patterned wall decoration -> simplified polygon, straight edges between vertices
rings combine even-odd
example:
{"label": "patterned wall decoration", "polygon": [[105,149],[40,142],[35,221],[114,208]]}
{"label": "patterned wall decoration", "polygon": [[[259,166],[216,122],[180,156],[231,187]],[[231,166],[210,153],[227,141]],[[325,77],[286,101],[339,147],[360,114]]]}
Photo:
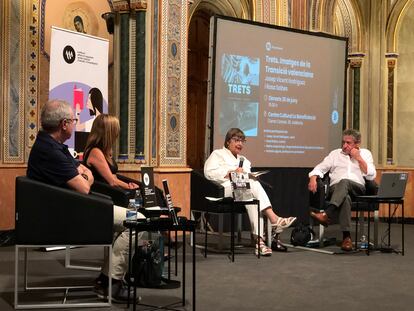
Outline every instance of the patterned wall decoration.
{"label": "patterned wall decoration", "polygon": [[158,112],[157,98],[158,92],[157,86],[158,82],[158,35],[159,31],[158,24],[159,20],[158,11],[158,0],[154,0],[152,3],[152,12],[153,20],[151,33],[153,34],[152,41],[152,74],[151,103],[152,107],[151,122],[151,166],[158,166],[158,161],[157,157],[158,151],[157,145],[158,141],[157,133],[158,127],[158,120],[157,116]]}
{"label": "patterned wall decoration", "polygon": [[[26,155],[28,151],[26,148],[32,145],[34,137],[29,134],[37,130],[36,112],[37,96],[37,73],[38,39],[37,35],[38,31],[38,11],[39,5],[38,1],[32,0],[25,0],[23,1],[5,1],[3,4],[3,12],[4,22],[2,31],[2,35],[4,42],[3,49],[2,70],[3,116],[3,128],[4,144],[2,150],[2,163],[7,164],[21,164],[25,162]],[[28,123],[30,128],[25,128]],[[29,141],[24,141],[26,136]]]}
{"label": "patterned wall decoration", "polygon": [[[263,0],[262,5],[262,22],[266,23],[271,24],[273,20],[271,17],[271,1],[269,0]],[[274,2],[273,0],[272,2]]]}
{"label": "patterned wall decoration", "polygon": [[[336,28],[336,35],[343,36],[349,38],[348,45],[349,53],[353,53],[360,52],[358,45],[355,43],[357,36],[353,35],[353,31],[355,24],[355,19],[352,12],[346,5],[343,1],[339,1],[335,11],[336,21],[335,25],[342,25]],[[333,21],[329,20],[326,24],[334,25]]]}
{"label": "patterned wall decoration", "polygon": [[[4,4],[0,2],[0,31],[2,34],[3,38],[0,42],[0,83],[1,81],[0,88],[0,124],[4,124],[4,106],[5,102],[4,97],[5,82],[4,75],[5,61],[4,54],[6,38],[5,37],[5,21]],[[0,164],[2,163],[3,155],[3,148],[4,140],[0,140]],[[3,128],[4,127],[0,126],[0,137],[4,137]]]}
{"label": "patterned wall decoration", "polygon": [[263,19],[263,0],[255,0],[255,9],[254,14],[255,12],[254,21],[256,21],[261,22]]}
{"label": "patterned wall decoration", "polygon": [[290,2],[291,8],[291,27],[293,28],[307,30],[309,29],[309,20],[308,20],[310,5],[310,0],[298,0]]}
{"label": "patterned wall decoration", "polygon": [[256,0],[255,3],[256,10],[255,11],[255,20],[261,22],[277,25],[281,26],[290,27],[289,4],[291,0]]}
{"label": "patterned wall decoration", "polygon": [[39,0],[31,0],[31,18],[29,22],[29,36],[28,55],[29,53],[27,68],[28,66],[28,84],[27,101],[28,105],[27,114],[27,144],[29,148],[33,145],[38,129],[38,116],[37,112],[38,108],[38,67],[38,57],[40,52],[39,37],[40,5]]}
{"label": "patterned wall decoration", "polygon": [[281,26],[288,26],[289,21],[288,14],[288,5],[287,1],[289,0],[278,0],[276,6],[277,4],[277,8],[275,8],[276,12],[276,19],[275,24]]}
{"label": "patterned wall decoration", "polygon": [[187,83],[186,78],[187,41],[181,38],[187,38],[187,22],[188,6],[186,0],[170,0],[162,3],[160,8],[162,12],[161,29],[160,28],[161,38],[160,47],[161,53],[160,60],[160,109],[160,166],[186,166],[186,102],[187,92],[186,85]]}
{"label": "patterned wall decoration", "polygon": [[136,22],[135,18],[130,18],[129,21],[129,82],[129,101],[128,111],[129,137],[129,146],[128,150],[129,158],[134,158],[135,152],[135,139],[136,109],[136,52]]}

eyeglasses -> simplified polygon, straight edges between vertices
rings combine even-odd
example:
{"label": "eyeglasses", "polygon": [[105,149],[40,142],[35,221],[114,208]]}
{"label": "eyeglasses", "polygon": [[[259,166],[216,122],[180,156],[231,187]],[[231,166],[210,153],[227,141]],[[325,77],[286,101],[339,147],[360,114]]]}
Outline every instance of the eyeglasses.
{"label": "eyeglasses", "polygon": [[66,118],[62,120],[65,120],[70,123],[72,123],[76,125],[78,123],[78,119],[76,118],[71,118],[73,119],[69,118]]}
{"label": "eyeglasses", "polygon": [[244,143],[242,144],[246,143],[246,139],[244,139],[237,137],[233,137],[232,140],[237,143]]}

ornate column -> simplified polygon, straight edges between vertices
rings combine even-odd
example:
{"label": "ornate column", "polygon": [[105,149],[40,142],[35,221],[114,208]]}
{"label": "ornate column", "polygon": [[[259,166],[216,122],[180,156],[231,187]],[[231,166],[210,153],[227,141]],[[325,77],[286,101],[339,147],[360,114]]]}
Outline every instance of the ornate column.
{"label": "ornate column", "polygon": [[127,1],[123,0],[113,1],[113,5],[114,9],[117,13],[117,23],[118,30],[116,34],[118,41],[117,51],[119,62],[117,69],[118,83],[117,87],[118,93],[119,114],[121,129],[119,143],[119,160],[122,162],[130,162],[145,163],[144,153],[145,129],[145,46],[146,23],[145,20],[147,4],[146,0],[131,0]]}
{"label": "ornate column", "polygon": [[386,116],[387,120],[386,141],[386,164],[392,165],[394,161],[393,147],[394,119],[394,99],[395,77],[394,73],[397,61],[398,55],[397,53],[386,53],[385,58],[386,58],[388,71],[387,78],[387,107]]}
{"label": "ornate column", "polygon": [[161,19],[160,22],[160,53],[159,64],[160,72],[159,77],[161,81],[159,85],[160,117],[159,135],[160,139],[159,145],[160,147],[159,162],[160,166],[165,166],[186,167],[186,105],[187,99],[186,78],[187,70],[187,35],[188,31],[187,22],[188,5],[187,0],[169,0],[160,2],[159,6]]}
{"label": "ornate column", "polygon": [[145,31],[146,23],[145,19],[146,13],[146,4],[141,2],[135,3],[134,8],[131,2],[131,7],[136,10],[135,19],[136,24],[135,43],[135,79],[136,77],[135,86],[135,138],[135,159],[140,160],[144,160],[144,148],[145,126],[145,117],[144,113],[145,109],[145,50],[146,52],[145,43]]}
{"label": "ornate column", "polygon": [[0,6],[0,30],[1,34],[0,51],[0,79],[1,83],[0,90],[0,135],[3,139],[0,143],[0,167],[4,164],[8,165],[23,164],[27,161],[27,156],[34,141],[38,130],[37,114],[38,108],[39,48],[39,27],[40,7],[39,0],[23,0],[19,1],[1,1]]}
{"label": "ornate column", "polygon": [[119,115],[121,128],[119,142],[119,160],[127,160],[129,152],[128,151],[129,112],[129,38],[129,12],[122,12],[118,15],[119,17],[119,86]]}
{"label": "ornate column", "polygon": [[363,59],[365,55],[364,53],[354,53],[348,55],[349,67],[349,104],[347,110],[348,119],[346,123],[346,127],[353,128],[359,130],[360,128],[360,117],[361,87],[361,67]]}

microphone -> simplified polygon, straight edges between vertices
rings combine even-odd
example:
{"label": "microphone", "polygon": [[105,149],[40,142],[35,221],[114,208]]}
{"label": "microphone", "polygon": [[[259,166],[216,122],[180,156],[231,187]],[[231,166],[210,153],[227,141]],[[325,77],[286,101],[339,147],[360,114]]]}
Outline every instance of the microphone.
{"label": "microphone", "polygon": [[240,157],[239,168],[242,168],[243,167],[243,163],[245,159],[243,156]]}

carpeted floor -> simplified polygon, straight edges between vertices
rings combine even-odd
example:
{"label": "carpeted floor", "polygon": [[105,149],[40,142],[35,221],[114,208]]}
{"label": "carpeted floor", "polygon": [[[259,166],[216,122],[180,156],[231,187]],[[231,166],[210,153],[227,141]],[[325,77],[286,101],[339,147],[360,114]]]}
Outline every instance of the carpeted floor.
{"label": "carpeted floor", "polygon": [[[373,251],[369,257],[362,252],[330,255],[299,249],[291,249],[286,253],[275,253],[270,257],[258,259],[253,255],[253,249],[244,249],[242,254],[237,254],[234,264],[230,262],[226,254],[210,253],[205,259],[197,248],[196,271],[197,275],[196,298],[196,310],[305,310],[310,311],[333,310],[337,311],[348,310],[405,310],[409,311],[414,310],[414,225],[406,225],[405,238],[406,256],[390,253],[384,253]],[[64,269],[64,251],[47,252],[33,251],[30,255],[32,259],[30,269],[34,281],[55,283],[70,279],[69,273],[75,273],[74,279],[80,280],[86,284],[91,284],[96,276],[97,272]],[[0,250],[0,310],[13,310],[14,272],[14,246],[2,246]],[[143,303],[156,304],[165,304],[180,300],[182,290],[178,288],[169,290],[149,289],[140,289],[139,294]],[[90,248],[72,249],[72,258],[91,264],[99,264],[103,251]],[[187,305],[184,309],[191,310],[191,257],[188,253],[186,272],[187,279],[186,294]],[[401,244],[401,226],[395,223],[392,227],[392,245]],[[327,229],[327,235],[340,237],[337,226],[332,226]],[[126,305],[114,305],[110,308],[101,308],[95,310],[125,310]],[[380,237],[385,235],[386,231],[385,223],[380,225]],[[288,241],[290,229],[283,233],[283,240]],[[181,256],[179,256],[179,280],[181,273]],[[338,246],[331,246],[330,250],[339,251]],[[138,310],[150,310],[146,307],[138,306]],[[216,237],[212,236],[209,240],[213,241]],[[88,294],[93,298],[93,292]],[[42,297],[36,293],[37,298]],[[61,277],[62,272],[66,277]]]}

